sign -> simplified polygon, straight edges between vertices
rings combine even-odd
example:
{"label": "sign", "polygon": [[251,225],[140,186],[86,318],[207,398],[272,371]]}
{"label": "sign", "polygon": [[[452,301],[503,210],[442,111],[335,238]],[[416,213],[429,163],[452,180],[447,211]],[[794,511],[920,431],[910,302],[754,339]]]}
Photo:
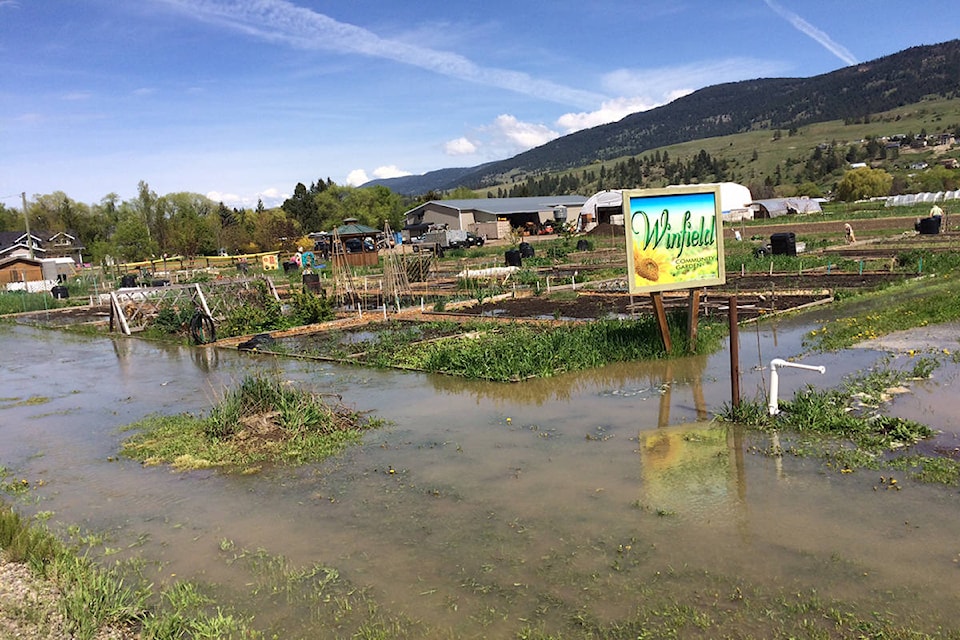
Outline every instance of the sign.
{"label": "sign", "polygon": [[719,185],[704,186],[692,185],[662,189],[628,190],[623,192],[623,208],[625,223],[629,290],[631,294],[646,293],[695,288],[725,283],[725,274],[722,235],[722,223]]}
{"label": "sign", "polygon": [[261,257],[263,270],[267,271],[272,270],[277,270],[279,267],[278,260],[278,256],[275,254],[270,254],[268,255],[264,255]]}

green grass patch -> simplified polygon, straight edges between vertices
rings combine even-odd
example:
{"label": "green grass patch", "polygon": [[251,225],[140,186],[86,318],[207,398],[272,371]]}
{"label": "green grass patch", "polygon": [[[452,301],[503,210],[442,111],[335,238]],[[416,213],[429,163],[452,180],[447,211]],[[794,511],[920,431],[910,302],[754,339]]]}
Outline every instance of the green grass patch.
{"label": "green grass patch", "polygon": [[179,471],[214,467],[254,472],[264,464],[301,464],[324,459],[341,451],[350,444],[358,441],[365,430],[379,426],[381,421],[364,419],[360,414],[308,391],[284,383],[275,377],[253,376],[245,379],[235,388],[227,392],[205,417],[186,414],[170,416],[152,415],[126,428],[139,432],[122,443],[121,453],[146,464],[169,464]]}
{"label": "green grass patch", "polygon": [[[876,338],[897,331],[960,320],[960,298],[956,294],[956,289],[960,282],[960,277],[954,272],[923,281],[897,284],[880,291],[837,302],[834,309],[839,317],[831,318],[805,336],[803,346],[810,351],[833,351],[849,347],[863,341]],[[867,312],[862,309],[865,305],[871,306]]]}
{"label": "green grass patch", "polygon": [[[374,366],[403,368],[441,373],[469,378],[503,381],[516,381],[536,377],[550,377],[561,373],[599,367],[616,362],[662,359],[671,356],[664,349],[655,320],[651,316],[635,320],[604,320],[560,326],[531,323],[472,323],[457,335],[443,339],[405,343],[398,340],[385,349],[383,343],[365,352],[362,362]],[[674,355],[689,353],[684,314],[673,314],[668,317]],[[718,347],[723,330],[721,325],[702,322],[696,352],[707,353]]]}

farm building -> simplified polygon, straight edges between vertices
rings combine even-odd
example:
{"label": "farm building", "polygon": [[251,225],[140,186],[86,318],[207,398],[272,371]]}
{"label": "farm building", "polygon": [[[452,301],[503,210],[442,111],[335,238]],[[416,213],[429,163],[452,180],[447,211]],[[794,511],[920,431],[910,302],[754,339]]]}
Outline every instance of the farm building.
{"label": "farm building", "polygon": [[[578,228],[586,232],[598,224],[609,223],[623,225],[622,190],[605,190],[590,197],[581,208]],[[752,217],[753,212],[750,206],[752,197],[748,188],[737,183],[727,182],[703,184],[699,186],[719,186],[721,212],[724,220],[735,220]],[[688,185],[670,185],[670,187],[679,187]]]}
{"label": "farm building", "polygon": [[538,229],[550,223],[577,219],[582,206],[588,198],[575,196],[552,196],[509,198],[495,198],[429,201],[405,213],[405,226],[410,227],[421,225],[436,225],[455,230],[466,230],[491,239],[505,237],[512,228],[522,229],[532,226]]}
{"label": "farm building", "polygon": [[786,215],[797,214],[818,213],[822,211],[819,200],[808,198],[776,198],[755,201],[749,204],[755,209],[754,218],[774,218]]}

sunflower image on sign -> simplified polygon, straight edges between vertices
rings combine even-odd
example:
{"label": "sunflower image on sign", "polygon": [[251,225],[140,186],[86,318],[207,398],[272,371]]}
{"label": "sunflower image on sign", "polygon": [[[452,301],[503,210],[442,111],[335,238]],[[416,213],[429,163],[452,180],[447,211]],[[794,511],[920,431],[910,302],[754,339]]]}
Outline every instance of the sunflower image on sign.
{"label": "sunflower image on sign", "polygon": [[649,249],[645,250],[638,246],[633,247],[633,276],[637,285],[642,286],[653,284],[667,284],[675,281],[672,271],[673,267],[670,255],[666,251],[657,249]]}
{"label": "sunflower image on sign", "polygon": [[718,186],[696,185],[622,192],[627,245],[628,280],[631,293],[655,292],[708,286],[725,282],[722,241],[722,221],[720,211]]}

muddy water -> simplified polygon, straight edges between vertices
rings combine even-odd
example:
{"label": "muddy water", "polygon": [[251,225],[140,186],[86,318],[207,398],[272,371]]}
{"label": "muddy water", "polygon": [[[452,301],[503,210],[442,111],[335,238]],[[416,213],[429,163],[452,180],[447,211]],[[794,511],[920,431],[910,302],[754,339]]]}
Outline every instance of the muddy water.
{"label": "muddy water", "polygon": [[[733,593],[793,594],[810,590],[858,606],[862,615],[885,610],[923,629],[955,625],[960,519],[956,490],[905,483],[902,491],[887,491],[871,471],[841,475],[812,460],[770,457],[756,453],[769,445],[760,437],[706,422],[730,398],[728,355],[661,363],[621,365],[544,381],[505,385],[264,357],[227,351],[167,347],[135,340],[82,337],[24,327],[0,326],[0,349],[11,356],[0,373],[0,465],[39,486],[16,502],[24,513],[53,512],[52,526],[75,523],[108,535],[109,558],[137,555],[149,561],[156,580],[196,579],[217,584],[257,614],[258,622],[283,637],[319,637],[330,630],[325,616],[301,600],[247,597],[252,575],[220,550],[226,543],[283,556],[295,567],[321,563],[368,592],[388,613],[419,621],[432,637],[507,637],[525,626],[565,621],[578,610],[605,622],[629,616],[641,600],[655,598],[682,603],[707,597],[728,601]],[[338,458],[316,466],[234,478],[211,472],[179,474],[114,458],[126,424],[153,412],[202,411],[232,382],[264,368],[342,397],[347,404],[386,417],[390,424]],[[805,326],[787,323],[743,330],[740,356],[743,396],[766,398],[769,359],[797,354]],[[880,359],[881,352],[865,350],[807,358],[807,363],[827,366],[827,375],[788,369],[781,374],[781,397],[807,384],[830,385]],[[895,410],[917,413],[949,396],[957,372],[943,369],[913,397],[897,400]],[[951,431],[954,412],[931,411],[930,424]]]}

